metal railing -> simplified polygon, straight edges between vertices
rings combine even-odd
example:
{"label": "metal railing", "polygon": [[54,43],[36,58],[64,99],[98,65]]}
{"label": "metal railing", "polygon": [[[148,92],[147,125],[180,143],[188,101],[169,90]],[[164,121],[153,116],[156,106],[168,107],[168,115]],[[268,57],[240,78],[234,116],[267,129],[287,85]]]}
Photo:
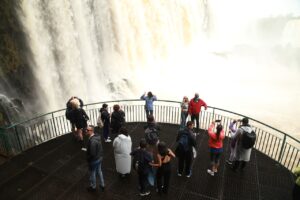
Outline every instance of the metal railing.
{"label": "metal railing", "polygon": [[[237,113],[214,107],[209,107],[201,112],[200,119],[200,129],[207,129],[211,122],[220,118],[226,134],[229,137],[229,124],[235,119],[239,119],[243,117],[248,117],[251,125],[257,134],[257,139],[254,147],[261,152],[267,155],[290,170],[300,164],[300,142],[295,138],[281,131],[266,124],[251,118]],[[0,154],[7,156],[13,156],[28,149],[57,137],[70,132],[71,128],[70,124],[65,117],[65,109],[55,111],[45,114],[26,121],[14,124],[4,128],[0,128]],[[138,100],[123,100],[119,101],[99,102],[85,105],[84,108],[90,118],[90,124],[96,125],[99,111],[103,103],[108,103],[109,112],[112,112],[112,108],[114,104],[119,104],[126,115],[126,122],[145,122],[146,118],[144,108],[144,101]],[[175,124],[179,125],[181,116],[180,102],[164,100],[159,100],[154,103],[154,115],[157,122],[162,123]]]}

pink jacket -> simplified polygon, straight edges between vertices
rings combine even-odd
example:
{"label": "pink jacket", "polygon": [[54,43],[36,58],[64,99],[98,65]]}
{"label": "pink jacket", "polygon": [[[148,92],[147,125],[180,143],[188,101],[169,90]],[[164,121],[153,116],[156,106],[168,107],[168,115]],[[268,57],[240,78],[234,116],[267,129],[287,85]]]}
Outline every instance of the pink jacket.
{"label": "pink jacket", "polygon": [[209,147],[214,148],[222,148],[223,146],[223,140],[225,137],[225,135],[224,130],[221,131],[218,139],[217,136],[215,132],[213,132],[213,130],[215,126],[214,124],[211,124],[208,130],[209,138]]}

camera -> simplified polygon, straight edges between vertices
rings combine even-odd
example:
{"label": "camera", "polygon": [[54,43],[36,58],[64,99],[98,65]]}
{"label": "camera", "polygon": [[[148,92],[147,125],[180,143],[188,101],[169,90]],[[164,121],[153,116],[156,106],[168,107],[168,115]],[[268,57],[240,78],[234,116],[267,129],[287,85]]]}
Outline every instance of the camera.
{"label": "camera", "polygon": [[222,120],[219,119],[215,120],[215,122],[220,123],[221,121]]}

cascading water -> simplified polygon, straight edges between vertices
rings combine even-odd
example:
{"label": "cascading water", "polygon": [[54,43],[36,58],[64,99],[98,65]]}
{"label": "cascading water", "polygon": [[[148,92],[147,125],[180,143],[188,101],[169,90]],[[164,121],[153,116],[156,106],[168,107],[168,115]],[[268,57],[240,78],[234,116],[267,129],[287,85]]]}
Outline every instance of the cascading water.
{"label": "cascading water", "polygon": [[[299,60],[294,52],[300,47],[297,37],[300,29],[298,23],[290,20],[299,20],[299,18],[288,19],[280,24],[272,18],[271,22],[262,23],[262,19],[248,17],[264,11],[263,10],[273,9],[268,4],[259,4],[261,6],[251,7],[250,5],[255,5],[254,1],[243,3],[231,0],[225,2],[215,0],[60,0],[60,1],[32,0],[32,1],[21,0],[17,11],[29,45],[31,54],[28,57],[41,92],[38,93],[46,111],[62,108],[70,96],[80,96],[86,103],[120,98],[138,98],[144,91],[151,90],[160,98],[179,100],[185,95],[192,97],[194,92],[199,92],[201,97],[210,105],[227,109],[248,115],[287,131],[295,133],[300,131],[300,126],[294,123],[292,128],[284,125],[299,114]],[[277,22],[273,32],[263,31],[269,27],[272,20]],[[287,56],[285,49],[289,45],[294,46]],[[278,31],[286,33],[274,36]]]}

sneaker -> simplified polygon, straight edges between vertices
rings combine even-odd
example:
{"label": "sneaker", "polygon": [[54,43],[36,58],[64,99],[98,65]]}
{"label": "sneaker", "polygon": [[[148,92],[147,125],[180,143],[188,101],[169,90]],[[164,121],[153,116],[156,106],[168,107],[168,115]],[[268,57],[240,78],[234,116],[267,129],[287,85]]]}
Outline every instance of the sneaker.
{"label": "sneaker", "polygon": [[140,193],[140,196],[146,196],[150,194],[150,191],[146,191],[148,192]]}
{"label": "sneaker", "polygon": [[107,143],[111,142],[111,141],[109,138],[104,141]]}
{"label": "sneaker", "polygon": [[214,176],[214,172],[212,170],[208,169],[207,168],[207,173],[208,173],[212,176]]}
{"label": "sneaker", "polygon": [[226,160],[226,162],[228,165],[232,165],[232,161],[228,160]]}
{"label": "sneaker", "polygon": [[180,177],[183,175],[180,173],[176,174]]}
{"label": "sneaker", "polygon": [[188,178],[192,177],[191,176],[191,173],[190,172],[189,174],[185,176]]}
{"label": "sneaker", "polygon": [[82,151],[87,151],[87,148],[83,148],[85,147],[81,148]]}
{"label": "sneaker", "polygon": [[96,188],[92,188],[91,186],[87,188],[87,191],[90,192],[96,192]]}

